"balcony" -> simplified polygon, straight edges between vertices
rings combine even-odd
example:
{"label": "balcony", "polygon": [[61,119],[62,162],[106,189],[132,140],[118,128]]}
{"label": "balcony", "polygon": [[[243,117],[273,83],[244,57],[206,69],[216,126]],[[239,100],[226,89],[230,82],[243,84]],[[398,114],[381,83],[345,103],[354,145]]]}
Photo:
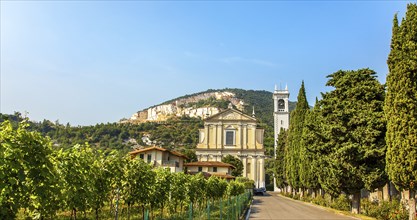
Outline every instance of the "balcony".
{"label": "balcony", "polygon": [[179,162],[174,160],[165,160],[163,161],[162,162],[162,166],[175,167],[179,167]]}

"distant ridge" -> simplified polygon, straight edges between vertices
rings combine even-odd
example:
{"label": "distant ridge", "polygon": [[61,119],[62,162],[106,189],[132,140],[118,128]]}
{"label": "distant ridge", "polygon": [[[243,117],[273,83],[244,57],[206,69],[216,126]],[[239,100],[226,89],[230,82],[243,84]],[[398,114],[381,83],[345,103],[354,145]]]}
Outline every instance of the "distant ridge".
{"label": "distant ridge", "polygon": [[[185,95],[169,100],[134,113],[129,119],[121,121],[122,122],[134,123],[155,122],[165,121],[169,118],[187,116],[193,118],[204,118],[220,112],[222,109],[226,109],[230,102],[236,108],[248,114],[252,114],[253,106],[255,109],[255,115],[261,122],[271,126],[273,125],[273,107],[272,92],[261,90],[247,90],[235,88],[226,88],[224,89],[209,89],[205,91]],[[295,102],[290,102],[289,105],[290,111],[295,108]]]}

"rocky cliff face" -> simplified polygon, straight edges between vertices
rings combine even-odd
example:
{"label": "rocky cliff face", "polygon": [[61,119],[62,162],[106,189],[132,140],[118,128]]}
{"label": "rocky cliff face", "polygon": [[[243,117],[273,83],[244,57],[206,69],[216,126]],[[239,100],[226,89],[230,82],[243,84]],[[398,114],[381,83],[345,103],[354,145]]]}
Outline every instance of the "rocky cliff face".
{"label": "rocky cliff face", "polygon": [[163,104],[140,111],[135,113],[125,122],[136,123],[141,123],[149,121],[158,122],[167,120],[170,117],[175,116],[182,117],[180,116],[198,117],[205,118],[218,113],[223,109],[217,106],[213,106],[212,104],[217,101],[221,101],[231,103],[238,109],[243,110],[245,104],[243,100],[236,98],[234,93],[225,91],[221,92],[209,92],[196,95],[184,98],[177,99],[167,104]]}

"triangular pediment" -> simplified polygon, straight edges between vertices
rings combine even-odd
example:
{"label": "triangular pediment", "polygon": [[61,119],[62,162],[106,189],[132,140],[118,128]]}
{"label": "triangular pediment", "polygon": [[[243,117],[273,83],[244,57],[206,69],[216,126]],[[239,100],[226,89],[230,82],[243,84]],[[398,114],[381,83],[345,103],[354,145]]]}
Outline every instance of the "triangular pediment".
{"label": "triangular pediment", "polygon": [[251,121],[256,122],[256,118],[252,117],[237,110],[229,108],[221,112],[210,117],[205,119],[205,121]]}

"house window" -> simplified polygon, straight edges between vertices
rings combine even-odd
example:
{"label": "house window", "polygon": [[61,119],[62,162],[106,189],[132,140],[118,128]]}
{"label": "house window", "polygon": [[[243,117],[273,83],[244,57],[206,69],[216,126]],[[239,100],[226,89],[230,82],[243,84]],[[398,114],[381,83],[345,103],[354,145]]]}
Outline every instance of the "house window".
{"label": "house window", "polygon": [[147,157],[147,162],[150,163],[152,159],[152,154],[148,154]]}
{"label": "house window", "polygon": [[144,154],[140,154],[139,157],[140,155],[140,159],[144,159]]}
{"label": "house window", "polygon": [[202,167],[198,167],[198,172],[202,172]]}
{"label": "house window", "polygon": [[217,172],[217,167],[213,167],[213,172]]}
{"label": "house window", "polygon": [[225,145],[235,145],[235,131],[233,130],[226,130],[225,133],[226,138],[225,139]]}

